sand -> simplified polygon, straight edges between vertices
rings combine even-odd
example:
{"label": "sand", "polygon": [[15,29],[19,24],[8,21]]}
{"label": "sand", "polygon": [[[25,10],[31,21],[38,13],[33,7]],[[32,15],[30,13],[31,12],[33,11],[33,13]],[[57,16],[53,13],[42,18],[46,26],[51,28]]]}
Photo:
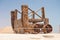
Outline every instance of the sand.
{"label": "sand", "polygon": [[14,32],[11,26],[7,26],[3,28],[0,28],[0,33],[6,34],[4,33],[10,33],[8,34],[14,33]]}
{"label": "sand", "polygon": [[8,27],[0,28],[0,40],[60,40],[60,34],[56,33],[43,34],[15,34],[14,31],[13,31],[11,26],[6,26]]}

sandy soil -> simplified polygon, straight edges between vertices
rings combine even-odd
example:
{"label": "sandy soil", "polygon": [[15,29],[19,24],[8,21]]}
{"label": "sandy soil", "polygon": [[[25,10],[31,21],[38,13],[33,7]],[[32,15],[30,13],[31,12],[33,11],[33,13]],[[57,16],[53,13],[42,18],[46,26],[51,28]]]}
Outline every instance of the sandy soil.
{"label": "sandy soil", "polygon": [[0,33],[11,33],[9,34],[13,33],[14,33],[14,32],[11,26],[6,26],[8,27],[0,28]]}
{"label": "sandy soil", "polygon": [[14,33],[11,26],[6,26],[8,27],[0,28],[0,40],[60,40],[60,34],[55,33],[43,34],[14,34]]}

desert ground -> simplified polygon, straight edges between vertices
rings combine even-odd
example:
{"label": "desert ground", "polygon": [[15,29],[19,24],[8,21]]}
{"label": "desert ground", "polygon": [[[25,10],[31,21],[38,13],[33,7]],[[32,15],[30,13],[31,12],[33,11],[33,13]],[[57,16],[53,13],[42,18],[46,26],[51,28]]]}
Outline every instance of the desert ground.
{"label": "desert ground", "polygon": [[0,28],[0,34],[5,34],[6,33],[13,34],[14,32],[11,26],[7,26],[3,28]]}
{"label": "desert ground", "polygon": [[55,33],[43,34],[15,34],[14,31],[13,31],[11,26],[7,26],[3,28],[0,28],[0,40],[60,40],[60,34],[59,33]]}

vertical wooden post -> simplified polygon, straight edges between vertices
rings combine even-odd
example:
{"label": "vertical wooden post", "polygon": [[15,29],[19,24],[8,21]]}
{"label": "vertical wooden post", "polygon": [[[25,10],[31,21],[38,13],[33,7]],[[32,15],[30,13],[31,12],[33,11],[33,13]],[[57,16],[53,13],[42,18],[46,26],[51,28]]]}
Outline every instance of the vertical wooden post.
{"label": "vertical wooden post", "polygon": [[32,13],[33,15],[32,18],[35,19],[35,15],[33,10]]}
{"label": "vertical wooden post", "polygon": [[14,27],[17,27],[17,9],[15,9],[15,10],[14,17],[15,15]]}
{"label": "vertical wooden post", "polygon": [[17,10],[13,11],[11,11],[11,22],[13,30],[16,31],[17,23]]}
{"label": "vertical wooden post", "polygon": [[44,24],[49,24],[49,19],[47,18],[44,19]]}
{"label": "vertical wooden post", "polygon": [[[35,15],[33,10],[32,13],[32,19],[35,19]],[[35,23],[34,21],[33,23]]]}
{"label": "vertical wooden post", "polygon": [[14,11],[11,11],[11,23],[13,30],[14,28],[14,22],[15,18]]}
{"label": "vertical wooden post", "polygon": [[42,14],[42,19],[44,19],[45,18],[44,7],[41,8]]}
{"label": "vertical wooden post", "polygon": [[21,19],[22,19],[21,22],[22,20],[22,25],[23,27],[27,27],[28,25],[28,6],[27,5],[23,5],[21,6],[22,10],[21,8],[22,12]]}

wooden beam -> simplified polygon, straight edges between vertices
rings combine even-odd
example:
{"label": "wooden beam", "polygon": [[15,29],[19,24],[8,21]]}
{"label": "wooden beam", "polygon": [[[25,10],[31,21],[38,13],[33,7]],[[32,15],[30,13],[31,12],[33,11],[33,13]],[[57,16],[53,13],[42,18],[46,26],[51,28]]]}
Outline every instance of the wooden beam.
{"label": "wooden beam", "polygon": [[15,18],[14,11],[11,11],[11,23],[13,30],[14,28],[14,22]]}
{"label": "wooden beam", "polygon": [[29,19],[29,22],[42,22],[44,20],[40,19]]}
{"label": "wooden beam", "polygon": [[42,19],[46,18],[45,17],[44,7],[41,8],[42,14]]}
{"label": "wooden beam", "polygon": [[27,27],[28,23],[28,6],[27,5],[23,5],[21,6],[22,10],[21,8],[22,12],[21,19],[22,23],[22,27]]}

